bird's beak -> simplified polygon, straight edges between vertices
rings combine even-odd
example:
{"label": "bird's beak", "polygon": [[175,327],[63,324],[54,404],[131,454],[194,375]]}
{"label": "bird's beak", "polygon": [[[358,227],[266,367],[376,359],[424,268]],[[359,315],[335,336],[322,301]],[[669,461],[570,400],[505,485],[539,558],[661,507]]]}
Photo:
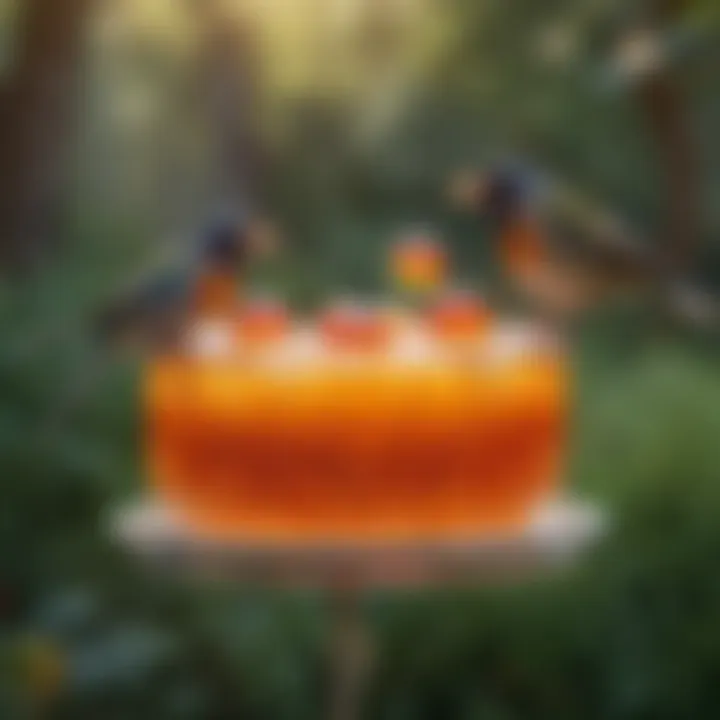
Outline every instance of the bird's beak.
{"label": "bird's beak", "polygon": [[250,242],[251,254],[257,258],[267,258],[272,257],[279,252],[281,243],[280,235],[274,224],[267,220],[262,219],[255,222],[250,229]]}
{"label": "bird's beak", "polygon": [[488,194],[488,182],[484,174],[473,171],[460,171],[450,178],[447,187],[447,197],[452,206],[462,210],[480,212],[484,210]]}

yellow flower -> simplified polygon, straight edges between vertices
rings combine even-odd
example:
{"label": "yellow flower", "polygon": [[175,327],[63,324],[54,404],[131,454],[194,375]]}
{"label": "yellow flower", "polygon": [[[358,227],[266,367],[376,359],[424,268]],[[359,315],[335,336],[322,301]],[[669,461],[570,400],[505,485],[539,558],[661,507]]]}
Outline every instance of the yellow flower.
{"label": "yellow flower", "polygon": [[35,700],[47,700],[57,695],[63,684],[66,674],[66,664],[63,650],[50,639],[39,637],[27,637],[21,643],[19,649],[18,660],[22,681]]}

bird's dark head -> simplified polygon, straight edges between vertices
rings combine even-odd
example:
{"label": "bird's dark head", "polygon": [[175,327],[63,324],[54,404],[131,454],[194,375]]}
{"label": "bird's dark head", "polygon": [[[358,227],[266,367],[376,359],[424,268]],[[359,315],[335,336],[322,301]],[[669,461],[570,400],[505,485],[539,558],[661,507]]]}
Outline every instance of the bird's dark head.
{"label": "bird's dark head", "polygon": [[274,250],[276,245],[276,236],[273,228],[269,222],[263,218],[247,214],[221,216],[209,224],[202,237],[201,246],[201,258],[203,263],[213,268],[238,270],[242,268],[249,262]]}
{"label": "bird's dark head", "polygon": [[449,196],[452,204],[461,209],[472,212],[494,223],[503,224],[514,219],[526,209],[529,198],[529,184],[528,179],[521,169],[506,165],[498,165],[483,171],[462,171],[452,178],[449,187]]}

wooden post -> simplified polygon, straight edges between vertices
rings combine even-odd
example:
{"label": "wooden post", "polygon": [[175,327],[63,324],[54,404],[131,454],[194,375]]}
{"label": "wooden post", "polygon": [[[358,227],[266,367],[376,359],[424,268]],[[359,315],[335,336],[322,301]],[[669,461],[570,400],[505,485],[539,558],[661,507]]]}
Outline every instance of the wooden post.
{"label": "wooden post", "polygon": [[364,617],[362,603],[362,590],[357,586],[350,585],[334,587],[330,590],[330,661],[329,674],[330,678],[328,720],[359,720],[361,716],[363,697],[370,669],[371,659],[371,644],[369,631]]}

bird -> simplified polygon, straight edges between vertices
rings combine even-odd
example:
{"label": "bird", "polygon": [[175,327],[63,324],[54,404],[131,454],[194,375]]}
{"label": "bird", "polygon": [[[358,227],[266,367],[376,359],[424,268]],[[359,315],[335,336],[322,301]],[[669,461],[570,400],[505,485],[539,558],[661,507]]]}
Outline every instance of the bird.
{"label": "bird", "polygon": [[[511,285],[535,309],[559,319],[574,319],[607,300],[639,292],[657,289],[666,279],[661,256],[620,218],[604,210],[553,178],[529,166],[509,160],[491,166],[484,171],[461,171],[452,178],[448,189],[450,198],[455,205],[471,211],[488,222],[499,261]],[[683,307],[688,309],[688,286],[671,287],[671,297],[683,298]]]}
{"label": "bird", "polygon": [[96,331],[101,340],[115,345],[138,346],[157,350],[176,347],[186,327],[196,318],[221,317],[233,312],[237,305],[239,288],[253,260],[273,250],[275,242],[274,230],[269,222],[257,216],[244,212],[237,214],[223,214],[213,218],[201,233],[189,262],[175,269],[165,269],[108,302],[96,318]]}

